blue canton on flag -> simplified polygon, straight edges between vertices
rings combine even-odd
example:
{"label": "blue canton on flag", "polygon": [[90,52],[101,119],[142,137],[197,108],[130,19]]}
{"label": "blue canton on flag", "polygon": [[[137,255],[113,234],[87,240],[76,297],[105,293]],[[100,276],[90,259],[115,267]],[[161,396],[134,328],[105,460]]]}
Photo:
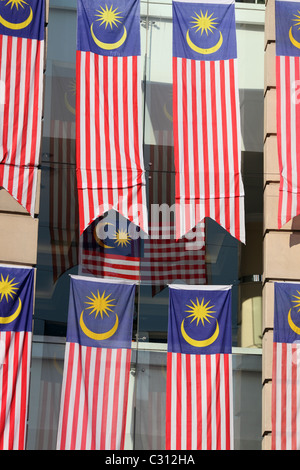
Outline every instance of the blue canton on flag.
{"label": "blue canton on flag", "polygon": [[0,265],[0,331],[13,331],[18,332],[22,331],[31,332],[32,330],[33,300],[34,270],[31,268],[20,268]]}
{"label": "blue canton on flag", "polygon": [[237,56],[235,21],[235,8],[234,3],[188,3],[173,1],[173,56],[197,60],[224,60],[238,57]]}
{"label": "blue canton on flag", "polygon": [[276,46],[276,54],[279,56],[300,56],[300,2],[280,0],[281,1],[276,0],[275,4]]}
{"label": "blue canton on flag", "polygon": [[26,2],[23,0],[17,0],[13,1],[2,1],[0,4],[0,34],[17,37],[42,40],[44,39],[44,0],[31,0],[30,2]]}
{"label": "blue canton on flag", "polygon": [[119,56],[136,56],[140,55],[140,4],[138,0],[122,0],[110,1],[89,0],[88,2],[83,0],[78,0],[78,20],[77,49],[83,51],[90,51],[100,55]]}
{"label": "blue canton on flag", "polygon": [[292,343],[300,341],[300,284],[294,283],[276,282],[274,285],[275,305],[274,310],[274,342],[283,343]]}
{"label": "blue canton on flag", "polygon": [[170,285],[169,310],[168,345],[168,351],[186,354],[211,354],[224,353],[230,354],[232,350],[231,329],[231,290],[229,286],[216,286],[211,289],[206,286],[179,286]]}
{"label": "blue canton on flag", "polygon": [[70,283],[70,294],[67,333],[67,342],[74,342],[84,346],[107,348],[131,348],[133,316],[134,309],[135,285],[129,284],[122,284],[78,276],[71,276]]}

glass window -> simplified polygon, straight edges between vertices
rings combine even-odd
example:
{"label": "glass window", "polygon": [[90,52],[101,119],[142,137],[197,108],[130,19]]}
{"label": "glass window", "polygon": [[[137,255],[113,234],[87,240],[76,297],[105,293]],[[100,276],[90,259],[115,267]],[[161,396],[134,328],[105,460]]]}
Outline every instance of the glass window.
{"label": "glass window", "polygon": [[[245,5],[241,2],[236,4],[239,81],[242,133],[242,167],[245,190],[246,224],[246,245],[242,245],[215,222],[207,218],[198,231],[191,232],[179,246],[173,262],[149,264],[149,247],[143,242],[141,248],[141,284],[137,286],[136,306],[133,339],[136,350],[132,361],[131,390],[135,397],[135,420],[130,422],[126,445],[130,448],[143,449],[163,449],[164,427],[161,418],[164,407],[166,351],[168,320],[168,282],[220,284],[233,284],[232,329],[233,347],[242,349],[234,355],[235,406],[237,434],[236,438],[237,448],[259,448],[260,435],[261,371],[261,343],[262,325],[261,302],[263,194],[263,104],[264,5]],[[34,356],[32,377],[28,448],[54,448],[53,440],[56,430],[59,405],[59,391],[53,392],[49,422],[43,414],[43,400],[47,390],[59,388],[61,382],[69,296],[69,274],[94,275],[93,270],[84,263],[84,237],[79,237],[75,161],[75,108],[76,8],[72,0],[50,0],[47,57],[45,80],[45,97],[41,171],[42,169],[34,331]],[[141,1],[141,31],[143,84],[143,141],[148,201],[170,207],[175,201],[175,182],[172,125],[172,17],[171,0],[161,2]],[[194,260],[179,261],[188,246],[199,269],[194,270]],[[170,213],[170,227],[174,222],[174,213]],[[150,404],[157,410],[150,417]],[[168,275],[162,276],[163,269],[169,267]],[[161,248],[159,244],[153,247],[157,254]],[[253,349],[253,354],[243,354],[249,348]]]}

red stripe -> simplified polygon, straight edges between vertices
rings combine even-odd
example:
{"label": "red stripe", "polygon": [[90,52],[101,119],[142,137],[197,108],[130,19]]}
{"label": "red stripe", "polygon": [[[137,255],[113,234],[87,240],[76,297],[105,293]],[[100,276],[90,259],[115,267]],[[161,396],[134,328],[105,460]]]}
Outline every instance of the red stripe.
{"label": "red stripe", "polygon": [[172,363],[173,357],[171,352],[167,352],[167,365],[166,398],[167,396],[166,403],[166,446],[165,444],[166,450],[170,450],[171,448],[171,421],[172,399],[171,401],[172,393]]}
{"label": "red stripe", "polygon": [[286,389],[286,375],[287,353],[287,345],[284,343],[281,344],[282,348],[281,371],[281,434],[282,450],[286,450],[286,408],[287,404]]}
{"label": "red stripe", "polygon": [[292,368],[291,377],[291,404],[290,402],[291,410],[291,450],[297,450],[297,426],[298,412],[297,405],[298,397],[297,382],[298,369],[297,360],[297,345],[292,345],[292,359],[291,370]]}
{"label": "red stripe", "polygon": [[[228,157],[228,133],[227,112],[225,86],[220,86],[221,102],[222,126],[223,150],[224,175],[224,185],[225,197],[230,197],[230,189]],[[230,218],[229,205],[225,203],[224,207],[225,211],[225,226],[226,228],[230,227]],[[220,78],[221,84],[225,84],[225,65],[224,61],[220,61]]]}
{"label": "red stripe", "polygon": [[193,143],[194,163],[194,167],[188,170],[194,174],[195,198],[200,198],[199,177],[200,172],[199,165],[199,155],[198,128],[198,124],[197,101],[197,92],[196,69],[196,61],[191,61],[191,83],[192,103],[193,131]]}
{"label": "red stripe", "polygon": [[231,405],[230,377],[231,371],[229,365],[229,354],[224,354],[224,368],[225,390],[225,425],[226,443],[226,447],[225,445],[226,450],[230,450],[232,447],[232,443],[231,420],[232,420]]}
{"label": "red stripe", "polygon": [[[230,86],[231,110],[232,128],[232,142],[233,148],[232,150],[234,170],[234,186],[233,188],[235,196],[240,196],[240,181],[239,158],[238,138],[237,131],[238,127],[237,116],[237,111],[236,107],[237,99],[236,93],[237,93],[235,82],[236,84],[234,61],[232,58],[229,62]],[[236,197],[234,202],[235,216],[235,237],[239,239],[240,237],[240,208],[239,197]]]}
{"label": "red stripe", "polygon": [[220,354],[216,354],[215,359],[216,375],[215,382],[216,404],[216,450],[221,450],[222,446],[221,445],[221,414],[220,393]]}
{"label": "red stripe", "polygon": [[180,450],[181,449],[182,439],[181,435],[182,433],[182,357],[180,353],[176,354],[177,368],[176,372],[177,382],[177,391],[176,414],[176,450]]}
{"label": "red stripe", "polygon": [[[285,97],[286,95],[286,112],[285,114],[286,122],[286,169],[287,173],[288,191],[291,189],[290,184],[292,177],[291,154],[291,109],[290,90],[289,85],[291,82],[291,76],[290,69],[291,57],[285,57],[285,71],[286,89],[285,87],[286,92]],[[287,216],[287,220],[290,220],[291,216],[291,208],[292,198],[288,196],[287,201],[286,212]],[[286,194],[289,196],[289,193]]]}
{"label": "red stripe", "polygon": [[[111,162],[111,157],[110,134],[110,109],[111,104],[108,100],[109,96],[108,93],[108,83],[111,78],[109,75],[108,66],[108,59],[107,55],[102,57],[103,63],[103,95],[104,103],[103,101],[104,113],[104,125],[105,143],[106,159],[107,181],[106,183],[108,188],[112,188],[112,178],[111,169],[112,171]],[[113,205],[113,200],[109,197],[109,202]],[[110,197],[112,192],[109,192]]]}
{"label": "red stripe", "polygon": [[202,447],[203,418],[202,413],[202,391],[201,393],[202,382],[201,378],[202,374],[201,359],[201,355],[196,355],[196,383],[197,405],[197,449],[201,449]]}
{"label": "red stripe", "polygon": [[277,388],[276,384],[277,380],[277,343],[274,342],[273,345],[272,371],[272,409],[273,411],[271,416],[272,426],[272,433],[271,440],[272,438],[271,447],[272,445],[271,450],[276,450],[276,435],[277,431],[276,424],[276,412],[277,392]]}
{"label": "red stripe", "polygon": [[191,403],[192,399],[191,378],[191,358],[189,354],[186,354],[185,357],[186,363],[185,367],[186,373],[186,411],[187,409],[186,422],[187,427],[186,432],[186,449],[191,451],[192,447],[192,424]]}
{"label": "red stripe", "polygon": [[119,61],[116,56],[113,60],[113,78],[112,76],[113,84],[113,105],[114,113],[113,111],[114,117],[114,142],[116,154],[116,166],[120,171],[117,172],[118,188],[122,188],[123,169],[122,168],[120,146],[119,123],[120,122],[119,107],[119,101],[118,94],[119,86],[118,79]]}
{"label": "red stripe", "polygon": [[205,356],[206,364],[206,385],[207,407],[207,449],[212,449],[212,411],[211,407],[212,403],[211,377],[211,358],[210,354]]}

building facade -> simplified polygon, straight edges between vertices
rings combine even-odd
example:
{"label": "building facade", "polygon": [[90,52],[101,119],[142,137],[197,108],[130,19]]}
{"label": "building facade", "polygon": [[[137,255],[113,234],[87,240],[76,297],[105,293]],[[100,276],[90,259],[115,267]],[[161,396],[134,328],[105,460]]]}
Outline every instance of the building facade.
{"label": "building facade", "polygon": [[[274,302],[274,280],[298,280],[299,223],[296,218],[281,231],[276,229],[279,175],[276,145],[275,96],[275,35],[274,0],[252,2],[235,3],[238,53],[238,78],[241,112],[242,170],[245,192],[246,245],[241,244],[209,218],[205,222],[205,268],[207,284],[231,284],[233,295],[232,320],[235,449],[270,449],[271,436],[272,338]],[[36,270],[33,341],[27,443],[27,450],[55,449],[66,336],[69,290],[69,274],[82,273],[82,238],[78,234],[78,210],[76,197],[75,146],[75,113],[76,0],[48,0],[45,19],[46,47],[44,70],[44,111],[38,193],[35,216],[31,217],[4,189],[0,189],[0,263],[33,266]],[[126,449],[164,450],[165,426],[164,422],[165,404],[168,303],[168,289],[164,286],[154,287],[149,282],[138,284],[137,289],[126,440]],[[173,155],[172,141],[167,140],[172,128],[172,0],[141,1],[141,31],[143,82],[143,142],[148,192],[153,190],[155,182],[167,190],[162,203],[174,198],[174,169],[172,165],[154,167],[151,158],[159,150],[164,155]]]}

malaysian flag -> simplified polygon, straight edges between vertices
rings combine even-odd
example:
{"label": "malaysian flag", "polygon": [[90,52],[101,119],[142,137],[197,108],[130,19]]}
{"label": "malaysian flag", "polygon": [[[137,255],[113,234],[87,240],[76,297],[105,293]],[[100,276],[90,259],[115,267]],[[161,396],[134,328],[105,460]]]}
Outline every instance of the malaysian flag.
{"label": "malaysian flag", "polygon": [[0,265],[0,450],[25,450],[27,423],[30,369],[31,355],[32,331],[34,272],[33,268],[17,267]]}
{"label": "malaysian flag", "polygon": [[40,150],[42,115],[43,81],[44,51],[44,1],[34,0],[29,3],[19,0],[0,3],[0,86],[1,90],[0,103],[0,186],[6,189],[33,217],[35,208],[37,177],[37,168],[40,158]]}
{"label": "malaysian flag", "polygon": [[80,253],[79,274],[87,274],[99,277],[124,280],[135,282],[140,281],[140,269],[141,255],[143,247],[143,242],[139,237],[139,233],[131,233],[131,227],[136,227],[119,214],[111,210],[105,217],[101,217],[97,219],[86,229],[80,239]]}
{"label": "malaysian flag", "polygon": [[191,286],[175,285],[170,286],[167,367],[166,410],[166,449],[179,450],[229,450],[233,448],[233,413],[231,331],[231,286]]}
{"label": "malaysian flag", "polygon": [[97,0],[78,0],[78,33],[76,67],[76,82],[78,91],[76,97],[76,129],[77,171],[80,223],[80,234],[94,220],[112,208],[147,232],[147,207],[145,187],[145,176],[142,147],[142,118],[140,52],[140,0],[120,0],[106,2]]}
{"label": "malaysian flag", "polygon": [[299,184],[300,172],[299,154],[300,142],[299,135],[300,127],[300,109],[298,91],[300,76],[300,2],[280,0],[276,0],[275,5],[276,33],[276,65],[277,127],[277,138],[280,179],[279,194],[278,217],[278,229],[283,226],[294,217],[300,214],[300,182]]}
{"label": "malaysian flag", "polygon": [[240,119],[237,77],[237,60],[235,18],[235,6],[233,0],[224,0],[221,4],[215,0],[208,3],[183,1],[173,1],[173,108],[175,164],[176,176],[176,233],[178,239],[206,217],[210,217],[222,226],[234,237],[245,243],[244,210],[244,191],[241,176]]}
{"label": "malaysian flag", "polygon": [[124,449],[130,368],[132,331],[135,290],[135,284],[122,284],[77,276],[72,276],[71,281],[65,357],[57,445],[58,450],[120,450]]}
{"label": "malaysian flag", "polygon": [[294,283],[276,282],[274,285],[274,321],[273,344],[272,403],[272,450],[300,450],[300,400],[299,396],[300,384],[300,323],[299,319],[300,303],[300,283]]}
{"label": "malaysian flag", "polygon": [[79,238],[79,224],[77,190],[76,177],[75,130],[75,67],[57,64],[53,64],[52,70],[50,147],[50,182],[49,205],[49,226],[51,241],[53,276],[54,282],[67,270],[78,264]]}

